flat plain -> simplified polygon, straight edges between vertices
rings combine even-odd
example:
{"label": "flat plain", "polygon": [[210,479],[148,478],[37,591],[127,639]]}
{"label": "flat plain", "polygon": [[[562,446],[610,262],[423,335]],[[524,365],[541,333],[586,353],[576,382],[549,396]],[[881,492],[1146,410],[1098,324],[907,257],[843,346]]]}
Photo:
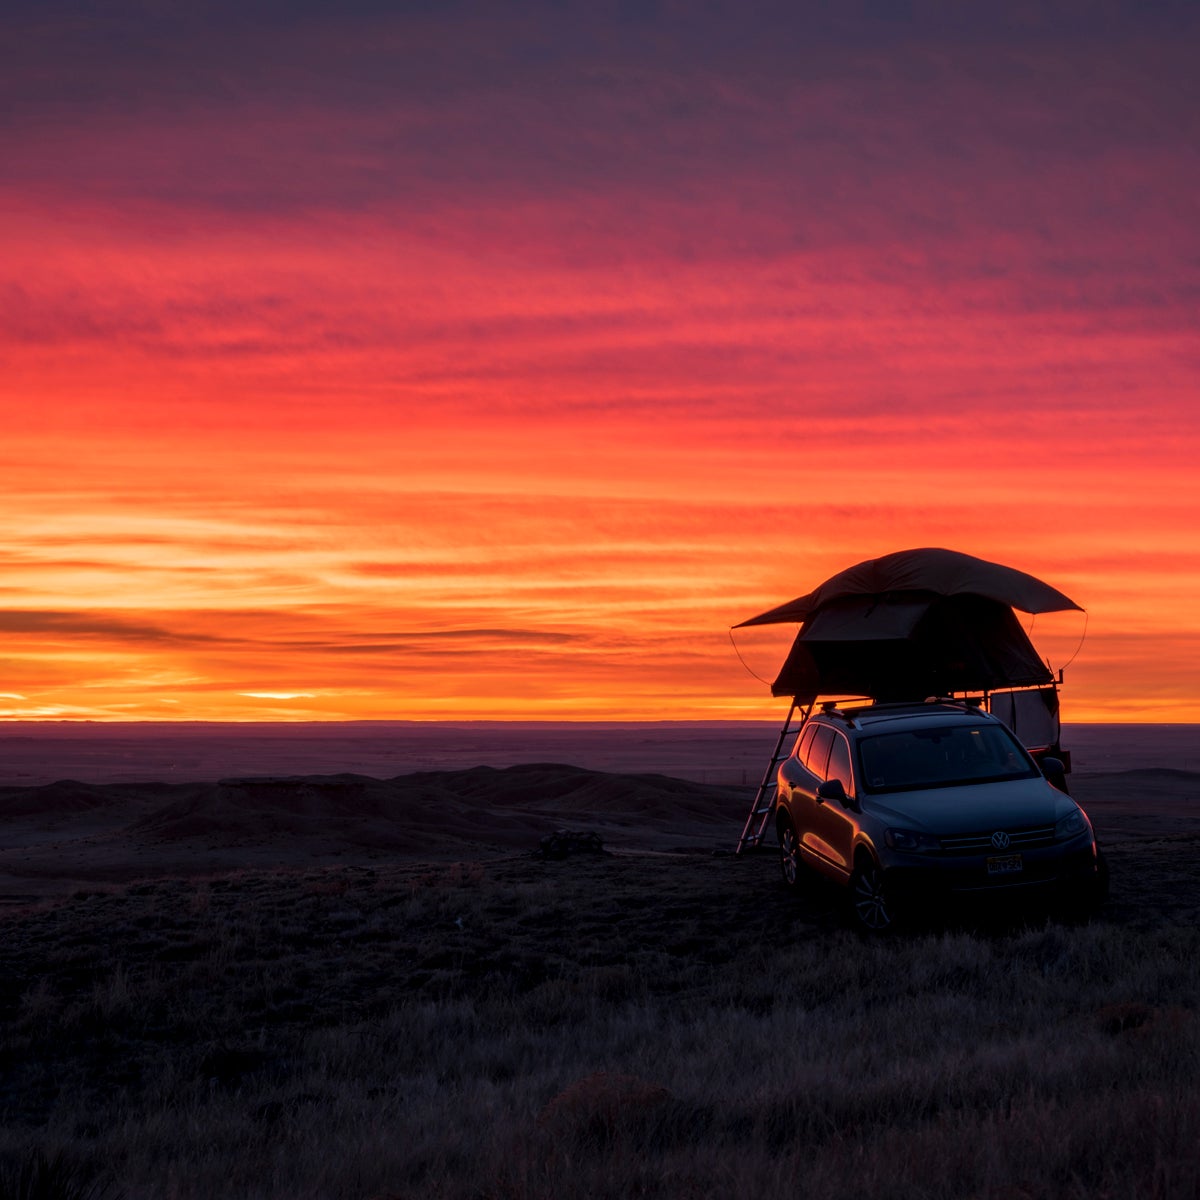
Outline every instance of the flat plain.
{"label": "flat plain", "polygon": [[[1092,816],[1112,861],[1113,897],[1099,918],[1076,925],[1044,912],[947,912],[904,938],[866,940],[847,928],[838,895],[815,883],[799,898],[783,892],[771,853],[730,857],[751,788],[775,737],[770,727],[747,730],[608,728],[556,732],[585,765],[547,765],[546,731],[503,736],[494,762],[476,737],[459,758],[433,744],[424,765],[372,743],[353,755],[308,736],[259,754],[188,736],[127,759],[128,746],[107,746],[118,769],[64,782],[65,755],[38,760],[27,744],[7,760],[0,853],[0,1196],[36,1161],[63,1178],[59,1195],[129,1197],[574,1197],[593,1196],[1190,1197],[1200,1195],[1200,779],[1195,732],[1185,727],[1077,736],[1072,790]],[[540,837],[559,827],[598,833],[608,852],[536,857]],[[192,771],[162,771],[160,752],[198,760]],[[388,753],[396,774],[362,759]]]}

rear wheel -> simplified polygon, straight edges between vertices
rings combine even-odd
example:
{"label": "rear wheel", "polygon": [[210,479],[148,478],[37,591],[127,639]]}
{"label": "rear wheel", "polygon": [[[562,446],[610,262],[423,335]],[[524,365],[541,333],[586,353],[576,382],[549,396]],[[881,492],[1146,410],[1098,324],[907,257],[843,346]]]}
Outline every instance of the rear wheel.
{"label": "rear wheel", "polygon": [[884,874],[871,858],[861,857],[850,879],[850,895],[852,912],[855,923],[860,929],[875,934],[887,933],[896,927],[897,915],[895,900]]}
{"label": "rear wheel", "polygon": [[783,879],[786,886],[793,891],[799,890],[801,886],[801,867],[798,838],[794,826],[789,818],[781,817],[778,827],[778,838],[780,849],[780,862]]}

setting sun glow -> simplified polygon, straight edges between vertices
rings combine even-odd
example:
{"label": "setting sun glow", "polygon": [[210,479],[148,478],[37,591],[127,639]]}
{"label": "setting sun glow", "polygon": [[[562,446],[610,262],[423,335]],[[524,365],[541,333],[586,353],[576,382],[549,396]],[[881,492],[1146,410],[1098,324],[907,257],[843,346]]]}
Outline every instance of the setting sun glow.
{"label": "setting sun glow", "polygon": [[[862,559],[913,546],[946,546],[1034,573],[1088,610],[1035,621],[1032,640],[1065,675],[1068,720],[1200,721],[1200,344],[1195,309],[1200,267],[1200,125],[1187,44],[1164,29],[881,30],[876,38],[795,20],[729,40],[716,18],[678,32],[665,15],[627,29],[555,8],[499,26],[487,7],[342,16],[301,6],[283,29],[245,15],[214,28],[181,33],[153,25],[91,57],[79,26],[25,10],[22,53],[7,70],[0,207],[0,487],[0,718],[96,720],[442,718],[668,719],[772,716],[780,708],[730,645],[729,627]],[[749,633],[736,644],[752,670],[768,677],[783,649]]]}

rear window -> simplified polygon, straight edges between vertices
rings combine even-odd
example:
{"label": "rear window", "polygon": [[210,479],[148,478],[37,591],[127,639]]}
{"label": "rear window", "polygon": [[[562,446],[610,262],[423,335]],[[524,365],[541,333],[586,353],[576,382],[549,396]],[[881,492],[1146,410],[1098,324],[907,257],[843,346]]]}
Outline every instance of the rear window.
{"label": "rear window", "polygon": [[854,795],[854,790],[849,747],[845,737],[836,733],[828,763],[826,777],[830,780],[840,780],[847,795]]}
{"label": "rear window", "polygon": [[1033,762],[1008,731],[1000,725],[955,725],[886,733],[862,738],[859,743],[863,785],[867,791],[876,792],[946,787],[979,782],[995,782],[1036,777],[1038,772]]}
{"label": "rear window", "polygon": [[795,756],[803,763],[806,761],[808,750],[816,731],[817,726],[811,724],[807,724],[798,741],[795,752]]}
{"label": "rear window", "polygon": [[835,732],[829,726],[821,725],[816,728],[816,733],[808,748],[805,763],[808,770],[820,778],[824,779],[829,752]]}

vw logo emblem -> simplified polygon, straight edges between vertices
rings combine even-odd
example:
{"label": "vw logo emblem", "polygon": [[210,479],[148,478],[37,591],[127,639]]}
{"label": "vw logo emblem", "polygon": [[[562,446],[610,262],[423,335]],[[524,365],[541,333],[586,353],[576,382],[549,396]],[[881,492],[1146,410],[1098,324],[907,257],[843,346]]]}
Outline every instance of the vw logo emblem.
{"label": "vw logo emblem", "polygon": [[999,850],[1008,848],[1010,844],[1010,837],[1005,831],[996,831],[991,837],[991,843],[993,847]]}

